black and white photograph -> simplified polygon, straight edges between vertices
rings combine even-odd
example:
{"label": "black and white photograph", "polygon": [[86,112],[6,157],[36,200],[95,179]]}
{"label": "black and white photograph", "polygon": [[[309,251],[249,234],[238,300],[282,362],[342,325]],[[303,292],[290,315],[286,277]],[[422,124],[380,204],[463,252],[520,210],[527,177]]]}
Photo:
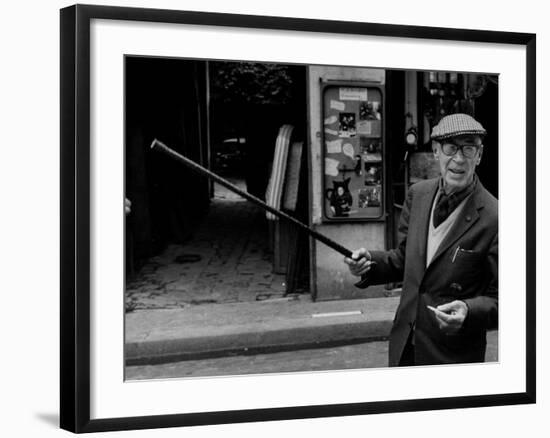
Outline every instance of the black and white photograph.
{"label": "black and white photograph", "polygon": [[364,181],[365,185],[377,185],[381,183],[382,175],[382,170],[381,166],[374,164],[369,164],[365,163],[365,177]]}
{"label": "black and white photograph", "polygon": [[411,26],[400,24],[338,21],[337,17],[318,19],[176,10],[75,5],[60,11],[61,155],[60,385],[61,428],[81,432],[305,419],[535,403],[535,71],[535,34],[493,30]]}
{"label": "black and white photograph", "polygon": [[361,136],[360,139],[360,145],[362,154],[365,162],[378,162],[382,160],[381,150],[381,144],[379,140],[365,137]]}
{"label": "black and white photograph", "polygon": [[372,102],[366,101],[361,103],[359,113],[359,120],[380,120],[381,118],[380,106],[380,102],[374,101]]}
{"label": "black and white photograph", "polygon": [[[137,380],[426,365],[498,362],[498,73],[430,72],[307,65],[275,64],[253,62],[126,56],[125,61],[125,379]],[[318,80],[341,81],[352,73],[369,79],[353,90],[342,85],[331,94],[349,98],[327,106],[332,112],[345,105],[346,112],[338,112],[339,127],[336,136],[326,127],[332,116],[313,103],[321,91]],[[312,138],[322,117],[332,162],[339,163],[323,187],[311,184],[323,171],[323,161],[315,156]],[[356,118],[385,122],[378,138],[354,138]],[[356,219],[342,228],[319,220],[316,205],[324,205],[336,220]],[[371,87],[386,101],[384,117],[378,102],[353,102],[349,97],[372,94]],[[347,254],[326,248],[308,228],[347,248]],[[405,143],[405,133],[413,126],[422,134],[415,146]],[[361,169],[361,149],[365,158],[363,173],[343,164],[357,158]],[[266,214],[271,207],[286,216]],[[296,144],[302,145],[299,154],[291,152]],[[418,161],[417,156],[431,156],[431,160]],[[415,116],[403,119],[404,110]]]}
{"label": "black and white photograph", "polygon": [[[545,436],[550,408],[548,291],[550,287],[550,247],[549,158],[550,31],[546,2],[414,1],[367,2],[215,0],[91,0],[78,5],[66,0],[5,2],[0,16],[2,41],[1,110],[3,148],[0,161],[2,301],[2,437],[64,438],[70,433],[123,438],[252,438],[370,436],[437,438]],[[340,113],[355,113],[355,137],[339,136]],[[365,185],[367,164],[380,166],[380,184]],[[473,166],[473,188],[446,191],[458,181],[468,181]],[[448,135],[460,126],[472,128],[466,137]],[[498,243],[493,237],[495,199],[497,203]]]}
{"label": "black and white photograph", "polygon": [[349,137],[354,137],[357,131],[356,128],[356,113],[339,113],[339,129],[338,133],[340,137],[344,138]]}
{"label": "black and white photograph", "polygon": [[368,187],[370,188],[360,189],[358,194],[359,202],[359,208],[376,207],[380,207],[381,203],[381,187]]}

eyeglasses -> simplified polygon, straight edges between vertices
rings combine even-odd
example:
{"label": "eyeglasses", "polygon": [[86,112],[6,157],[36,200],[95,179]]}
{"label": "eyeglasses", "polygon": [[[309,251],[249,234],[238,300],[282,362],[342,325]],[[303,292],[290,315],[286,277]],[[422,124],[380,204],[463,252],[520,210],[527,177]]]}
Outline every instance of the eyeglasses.
{"label": "eyeglasses", "polygon": [[447,140],[442,143],[442,151],[445,155],[450,156],[454,156],[458,151],[460,149],[464,157],[469,158],[473,158],[476,154],[480,146],[478,145],[464,144],[460,145]]}

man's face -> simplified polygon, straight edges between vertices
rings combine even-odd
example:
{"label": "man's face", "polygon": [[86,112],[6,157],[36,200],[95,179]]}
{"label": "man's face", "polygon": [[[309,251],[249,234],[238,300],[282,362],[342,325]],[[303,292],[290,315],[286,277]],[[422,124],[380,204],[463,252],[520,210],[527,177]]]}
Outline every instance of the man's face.
{"label": "man's face", "polygon": [[[467,186],[473,179],[476,166],[480,163],[483,148],[480,136],[465,135],[443,140],[433,142],[433,148],[435,159],[439,162],[440,170],[444,183],[445,191],[448,193],[459,191]],[[448,155],[444,152],[451,153],[456,149],[455,155]],[[467,156],[469,152],[473,152],[472,156]],[[465,147],[466,153],[460,147]]]}

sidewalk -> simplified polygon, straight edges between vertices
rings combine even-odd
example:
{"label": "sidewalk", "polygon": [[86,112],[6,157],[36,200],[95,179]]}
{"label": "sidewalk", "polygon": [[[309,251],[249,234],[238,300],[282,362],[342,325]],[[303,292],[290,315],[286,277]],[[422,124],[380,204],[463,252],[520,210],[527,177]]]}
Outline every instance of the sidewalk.
{"label": "sidewalk", "polygon": [[299,299],[275,299],[256,302],[215,304],[192,306],[181,309],[139,310],[126,314],[126,335],[125,356],[127,365],[150,364],[173,361],[215,357],[232,354],[282,351],[292,349],[317,347],[342,343],[362,342],[387,339],[399,297],[331,301],[314,303],[309,298],[303,297]]}

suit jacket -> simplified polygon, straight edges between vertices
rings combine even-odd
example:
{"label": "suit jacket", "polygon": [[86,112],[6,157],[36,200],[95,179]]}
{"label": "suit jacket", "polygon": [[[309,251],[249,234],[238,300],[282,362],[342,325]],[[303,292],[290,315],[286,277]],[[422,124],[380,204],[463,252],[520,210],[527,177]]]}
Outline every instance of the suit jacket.
{"label": "suit jacket", "polygon": [[[498,317],[498,202],[482,185],[479,180],[473,193],[466,199],[464,207],[434,255],[430,265],[426,268],[426,252],[428,228],[433,201],[438,189],[438,178],[417,183],[410,188],[401,216],[398,230],[399,244],[397,248],[389,251],[370,251],[372,259],[378,263],[357,283],[358,287],[397,281],[403,281],[402,294],[391,331],[389,350],[389,366],[398,366],[409,335],[414,327],[415,364],[435,364],[483,362],[486,348],[486,330],[497,327]],[[457,299],[464,301],[470,309],[459,333],[447,335],[440,330],[433,314],[426,306],[437,306]]]}

